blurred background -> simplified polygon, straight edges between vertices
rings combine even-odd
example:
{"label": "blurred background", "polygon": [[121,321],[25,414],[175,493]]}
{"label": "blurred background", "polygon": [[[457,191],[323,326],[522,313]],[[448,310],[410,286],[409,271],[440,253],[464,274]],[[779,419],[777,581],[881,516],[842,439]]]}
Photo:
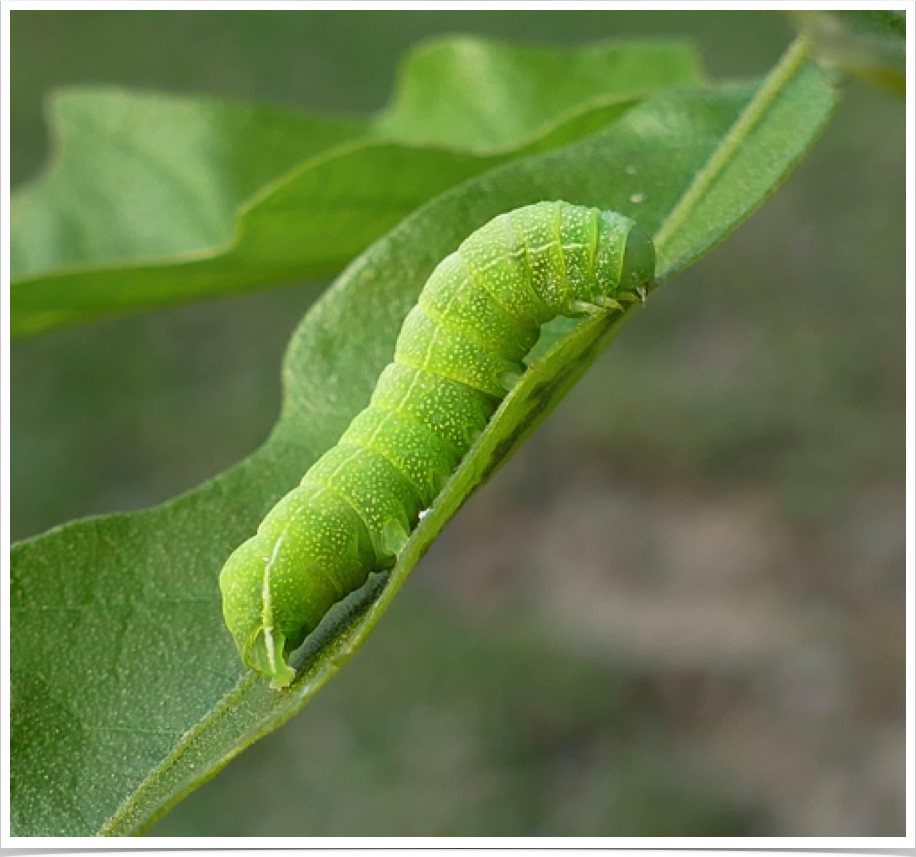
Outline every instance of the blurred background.
{"label": "blurred background", "polygon": [[[642,835],[901,836],[905,834],[904,102],[854,82],[822,140],[774,197],[731,238],[657,295],[524,449],[454,520],[357,658],[297,718],[249,750],[150,831],[154,835]],[[273,425],[281,398],[279,364],[287,340],[322,284],[295,284],[244,297],[169,310],[16,342],[12,350],[12,529],[20,539],[76,516],[150,506],[192,487],[253,451]],[[96,83],[248,99],[340,113],[378,110],[390,95],[397,60],[419,39],[446,33],[480,34],[524,42],[574,44],[607,37],[684,36],[695,40],[713,79],[765,74],[793,38],[788,19],[767,12],[15,12],[11,16],[11,169],[14,188],[33,178],[49,153],[41,102],[56,86]]]}

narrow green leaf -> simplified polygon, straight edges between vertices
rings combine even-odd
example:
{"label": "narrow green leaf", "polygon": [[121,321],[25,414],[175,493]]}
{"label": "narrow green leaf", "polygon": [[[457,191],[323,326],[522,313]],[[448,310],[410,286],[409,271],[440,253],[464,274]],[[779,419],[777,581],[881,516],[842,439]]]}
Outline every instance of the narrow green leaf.
{"label": "narrow green leaf", "polygon": [[422,47],[406,61],[392,107],[372,119],[328,119],[276,108],[235,105],[209,100],[89,90],[67,93],[54,100],[51,118],[56,154],[46,178],[12,198],[10,332],[21,336],[121,313],[250,290],[272,283],[332,274],[411,211],[444,190],[501,162],[577,140],[612,122],[649,91],[699,82],[695,53],[686,43],[619,43],[574,50],[520,48],[460,37]]}
{"label": "narrow green leaf", "polygon": [[537,358],[424,519],[390,575],[374,575],[362,592],[335,611],[299,656],[300,672],[291,688],[279,693],[241,668],[220,616],[216,577],[226,556],[366,404],[380,369],[390,360],[399,326],[431,270],[461,239],[499,212],[540,199],[558,198],[624,211],[660,238],[661,275],[670,276],[734,228],[768,195],[818,135],[835,104],[835,93],[797,47],[761,86],[733,85],[666,93],[646,101],[601,133],[563,149],[496,169],[431,201],[363,254],[308,313],[290,345],[284,369],[286,399],[280,420],[265,447],[235,469],[172,502],[148,511],[78,521],[16,546],[12,556],[13,832],[17,835],[120,835],[138,833],[245,747],[296,713],[360,646],[429,544],[458,507],[540,421],[623,325],[589,320],[563,336],[560,328],[550,330]]}

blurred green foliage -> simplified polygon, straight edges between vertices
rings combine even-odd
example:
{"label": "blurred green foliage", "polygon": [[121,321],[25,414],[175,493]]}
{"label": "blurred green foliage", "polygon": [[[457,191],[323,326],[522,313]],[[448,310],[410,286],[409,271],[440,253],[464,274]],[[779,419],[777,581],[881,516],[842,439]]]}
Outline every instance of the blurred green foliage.
{"label": "blurred green foliage", "polygon": [[825,66],[837,68],[905,98],[906,86],[906,47],[905,36],[906,10],[796,11],[789,13],[813,46],[814,53]]}
{"label": "blurred green foliage", "polygon": [[[611,467],[621,483],[703,492],[727,485],[763,493],[789,522],[817,539],[841,525],[858,496],[902,482],[904,391],[904,119],[897,101],[862,85],[851,85],[844,106],[811,157],[751,222],[657,297],[534,439],[531,460],[559,455],[585,469]],[[431,561],[359,658],[295,721],[254,748],[150,832],[160,835],[452,834],[733,835],[758,830],[716,791],[714,778],[666,752],[665,725],[637,693],[639,671],[590,662],[555,641],[529,645],[542,631],[533,615],[517,618],[525,647],[485,618],[477,625],[421,580],[436,573]],[[148,506],[200,482],[253,450],[274,421],[279,405],[279,361],[289,335],[318,290],[311,284],[62,332],[14,345],[12,356],[12,528],[16,538],[83,514]],[[599,37],[673,35],[695,38],[711,76],[756,76],[772,65],[792,37],[787,21],[768,13],[315,12],[16,12],[11,17],[11,175],[16,184],[31,178],[48,152],[39,103],[52,88],[71,83],[104,83],[226,96],[343,112],[379,109],[388,94],[396,61],[419,37],[466,32],[546,43],[585,42]],[[570,674],[570,692],[549,700],[537,690],[543,673],[546,686]],[[504,476],[534,492],[558,491],[532,477]],[[296,759],[295,771],[275,783],[276,758]],[[526,712],[531,734],[518,734],[518,705]],[[606,684],[620,690],[591,698],[589,688]],[[446,669],[456,686],[437,686]]]}

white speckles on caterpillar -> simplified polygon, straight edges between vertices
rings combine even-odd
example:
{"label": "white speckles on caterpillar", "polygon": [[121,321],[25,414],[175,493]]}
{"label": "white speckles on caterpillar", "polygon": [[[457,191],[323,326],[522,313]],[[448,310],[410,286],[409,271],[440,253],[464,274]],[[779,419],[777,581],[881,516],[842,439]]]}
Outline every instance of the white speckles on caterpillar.
{"label": "white speckles on caterpillar", "polygon": [[472,234],[434,270],[401,328],[393,361],[382,371],[368,407],[355,417],[336,445],[315,462],[298,485],[269,512],[255,535],[231,554],[220,576],[225,619],[245,663],[270,678],[274,688],[287,687],[295,676],[287,660],[336,602],[363,586],[370,572],[392,567],[422,513],[427,510],[500,403],[524,372],[523,358],[537,341],[541,326],[556,317],[620,312],[627,302],[643,300],[654,281],[655,251],[649,236],[624,215],[558,202],[541,202],[499,216]]}

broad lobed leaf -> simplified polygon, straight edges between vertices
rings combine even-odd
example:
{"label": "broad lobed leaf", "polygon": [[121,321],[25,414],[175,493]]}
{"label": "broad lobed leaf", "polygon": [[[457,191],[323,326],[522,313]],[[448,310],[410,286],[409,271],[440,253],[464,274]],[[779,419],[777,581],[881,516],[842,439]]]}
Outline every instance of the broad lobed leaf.
{"label": "broad lobed leaf", "polygon": [[51,105],[56,155],[45,177],[13,197],[11,240],[11,332],[19,336],[126,312],[255,289],[273,283],[332,274],[412,210],[442,191],[497,164],[581,138],[613,121],[648,92],[701,80],[694,51],[686,44],[674,42],[609,43],[578,50],[522,48],[460,37],[421,46],[405,63],[391,108],[372,118],[326,118],[286,109],[111,90],[81,90],[60,94]]}

